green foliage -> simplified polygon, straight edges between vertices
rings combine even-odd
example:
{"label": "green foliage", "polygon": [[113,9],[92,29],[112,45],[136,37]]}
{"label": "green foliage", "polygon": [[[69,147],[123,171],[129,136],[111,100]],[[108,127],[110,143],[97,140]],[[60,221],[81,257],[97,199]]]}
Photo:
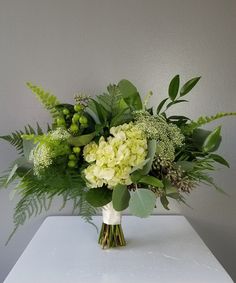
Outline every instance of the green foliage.
{"label": "green foliage", "polygon": [[112,201],[112,191],[104,187],[100,188],[93,188],[89,190],[86,194],[86,198],[87,202],[94,206],[95,207],[101,207],[107,204]]}
{"label": "green foliage", "polygon": [[46,92],[40,87],[29,82],[27,82],[27,85],[29,89],[33,92],[45,108],[45,109],[49,110],[53,118],[55,118],[59,116],[60,115],[58,111],[55,107],[56,105],[60,104],[60,103],[56,96],[53,95],[48,92]]}
{"label": "green foliage", "polygon": [[156,154],[156,148],[157,144],[156,140],[152,139],[150,140],[148,140],[148,152],[147,159],[149,159],[148,162],[141,170],[142,175],[146,175],[150,172],[152,165],[154,159]]}
{"label": "green foliage", "polygon": [[130,81],[123,79],[118,83],[118,87],[121,94],[124,100],[130,108],[132,110],[141,110],[143,107],[141,98],[137,90],[137,89]]}
{"label": "green foliage", "polygon": [[97,211],[86,201],[85,196],[87,191],[84,180],[80,176],[79,172],[73,171],[66,171],[64,167],[55,166],[50,168],[38,178],[30,169],[21,179],[15,190],[19,192],[21,198],[16,207],[14,217],[14,224],[15,228],[10,238],[20,226],[24,224],[26,220],[33,216],[40,214],[44,210],[49,210],[52,198],[56,196],[61,196],[64,201],[62,207],[63,208],[66,202],[71,200],[74,204],[73,213],[80,214],[87,222],[91,222],[92,216]]}
{"label": "green foliage", "polygon": [[179,89],[180,79],[179,75],[176,75],[171,81],[169,85],[168,94],[169,92],[169,98],[173,101],[174,101],[178,93]]}
{"label": "green foliage", "polygon": [[127,186],[119,184],[113,189],[112,198],[112,203],[115,210],[120,211],[124,210],[125,209],[129,206],[130,194],[127,188]]}
{"label": "green foliage", "polygon": [[[169,109],[171,106],[184,102],[189,102],[186,100],[181,99],[182,96],[184,96],[189,93],[192,89],[197,83],[201,77],[196,77],[191,79],[184,84],[179,91],[180,85],[180,79],[179,75],[175,75],[177,76],[174,76],[169,85],[168,92],[169,97],[162,100],[158,106],[156,112],[158,116],[161,113],[164,117],[166,116],[165,111]],[[165,110],[161,112],[162,109],[168,100],[170,100],[170,101],[166,106]]]}
{"label": "green foliage", "polygon": [[182,87],[180,91],[180,95],[181,97],[185,95],[191,91],[193,87],[197,84],[201,77],[197,77],[193,78],[186,82]]}
{"label": "green foliage", "polygon": [[156,203],[156,198],[155,194],[151,191],[147,189],[138,189],[131,193],[131,196],[129,204],[129,209],[132,214],[136,216],[144,218],[144,217],[148,217],[153,211]]}
{"label": "green foliage", "polygon": [[23,154],[23,140],[22,135],[26,135],[25,134],[29,135],[33,134],[32,135],[36,134],[41,135],[43,132],[42,128],[40,127],[38,123],[37,122],[37,127],[36,131],[29,125],[25,126],[24,130],[16,131],[10,134],[11,135],[0,136],[0,139],[2,139],[8,142],[13,146],[15,147],[19,154]]}
{"label": "green foliage", "polygon": [[221,130],[221,126],[218,126],[207,136],[203,144],[202,148],[204,152],[211,152],[209,151],[215,150],[216,147],[219,146],[221,140],[221,136],[220,134]]}
{"label": "green foliage", "polygon": [[69,143],[74,146],[83,146],[87,144],[95,137],[96,133],[97,132],[93,132],[88,134],[87,134],[76,137],[72,137],[72,135],[68,140]]}
{"label": "green foliage", "polygon": [[110,85],[107,87],[108,93],[103,94],[96,97],[97,100],[91,99],[88,105],[89,109],[88,108],[88,113],[93,112],[92,115],[97,123],[103,124],[103,127],[111,127],[115,126],[131,121],[133,117],[130,109],[122,95],[120,90],[118,86],[114,85]]}
{"label": "green foliage", "polygon": [[31,218],[32,216],[36,216],[40,214],[44,210],[49,210],[51,205],[52,198],[48,199],[46,195],[44,194],[43,194],[39,196],[37,194],[31,193],[33,194],[23,196],[20,201],[16,205],[13,217],[14,228],[7,241],[6,244],[7,245],[19,227],[25,223],[27,219]]}
{"label": "green foliage", "polygon": [[206,124],[221,118],[228,116],[235,116],[236,114],[236,112],[220,112],[212,116],[203,116],[199,117],[196,121],[192,121],[184,126],[182,129],[185,134],[190,134],[196,129]]}

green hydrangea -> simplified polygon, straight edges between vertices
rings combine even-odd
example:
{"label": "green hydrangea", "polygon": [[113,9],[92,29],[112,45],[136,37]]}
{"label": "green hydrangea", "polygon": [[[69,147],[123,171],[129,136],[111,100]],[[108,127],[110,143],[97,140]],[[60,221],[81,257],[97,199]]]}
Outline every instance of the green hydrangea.
{"label": "green hydrangea", "polygon": [[182,146],[184,140],[184,136],[181,131],[176,125],[171,123],[167,123],[167,122],[163,116],[157,115],[155,116],[146,111],[142,110],[140,111],[135,111],[134,114],[135,124],[139,129],[143,131],[148,139],[155,139],[157,142],[157,154],[162,160],[166,160],[173,161],[175,157],[175,149]]}
{"label": "green hydrangea", "polygon": [[98,144],[92,142],[85,146],[83,152],[84,158],[88,163],[92,163],[84,170],[85,177],[88,182],[88,186],[94,188],[106,185],[110,188],[112,188],[118,184],[124,184],[128,185],[132,183],[130,176],[131,171],[133,167],[141,163],[145,160],[147,153],[147,141],[143,132],[135,125],[132,122],[128,124],[124,124],[110,129],[110,135],[105,141],[104,137],[101,137]]}

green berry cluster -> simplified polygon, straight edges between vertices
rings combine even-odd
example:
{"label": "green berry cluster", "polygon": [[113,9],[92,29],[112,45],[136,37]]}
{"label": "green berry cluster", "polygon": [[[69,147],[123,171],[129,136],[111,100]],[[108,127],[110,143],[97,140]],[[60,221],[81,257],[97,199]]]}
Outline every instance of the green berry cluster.
{"label": "green berry cluster", "polygon": [[65,127],[74,135],[80,134],[79,133],[79,131],[84,129],[88,127],[88,120],[86,116],[84,114],[84,105],[80,104],[76,104],[73,108],[70,108],[64,107],[61,112],[61,116],[57,118],[56,122],[57,126],[61,127]]}
{"label": "green berry cluster", "polygon": [[72,152],[69,156],[68,165],[67,163],[68,167],[73,168],[77,167],[78,163],[79,156],[81,151],[81,148],[76,146],[72,148],[73,154]]}

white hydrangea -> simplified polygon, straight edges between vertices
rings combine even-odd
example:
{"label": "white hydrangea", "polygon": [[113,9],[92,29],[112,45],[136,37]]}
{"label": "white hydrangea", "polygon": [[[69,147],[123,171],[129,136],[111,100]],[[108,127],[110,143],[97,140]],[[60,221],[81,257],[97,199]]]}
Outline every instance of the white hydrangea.
{"label": "white hydrangea", "polygon": [[110,128],[110,134],[113,136],[109,136],[107,140],[101,137],[98,144],[92,142],[85,146],[83,151],[84,159],[89,163],[93,163],[84,170],[85,177],[88,182],[88,186],[94,188],[106,185],[111,189],[119,183],[128,185],[132,183],[130,176],[131,171],[134,166],[136,166],[145,160],[147,153],[147,140],[142,130],[132,123]]}

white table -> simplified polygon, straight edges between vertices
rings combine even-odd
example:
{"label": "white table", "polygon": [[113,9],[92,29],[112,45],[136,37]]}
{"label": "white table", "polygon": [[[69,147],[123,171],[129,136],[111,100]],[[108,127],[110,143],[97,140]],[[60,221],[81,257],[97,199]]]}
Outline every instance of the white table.
{"label": "white table", "polygon": [[[3,283],[142,283],[196,283],[224,283],[233,281],[183,216],[159,215],[143,219],[130,216],[124,216],[122,225],[127,243],[126,247],[107,250],[102,250],[97,243],[98,236],[93,226],[83,222],[80,217],[62,216],[48,217],[44,222],[6,279]],[[97,225],[101,225],[101,217],[97,216],[94,221]]]}

